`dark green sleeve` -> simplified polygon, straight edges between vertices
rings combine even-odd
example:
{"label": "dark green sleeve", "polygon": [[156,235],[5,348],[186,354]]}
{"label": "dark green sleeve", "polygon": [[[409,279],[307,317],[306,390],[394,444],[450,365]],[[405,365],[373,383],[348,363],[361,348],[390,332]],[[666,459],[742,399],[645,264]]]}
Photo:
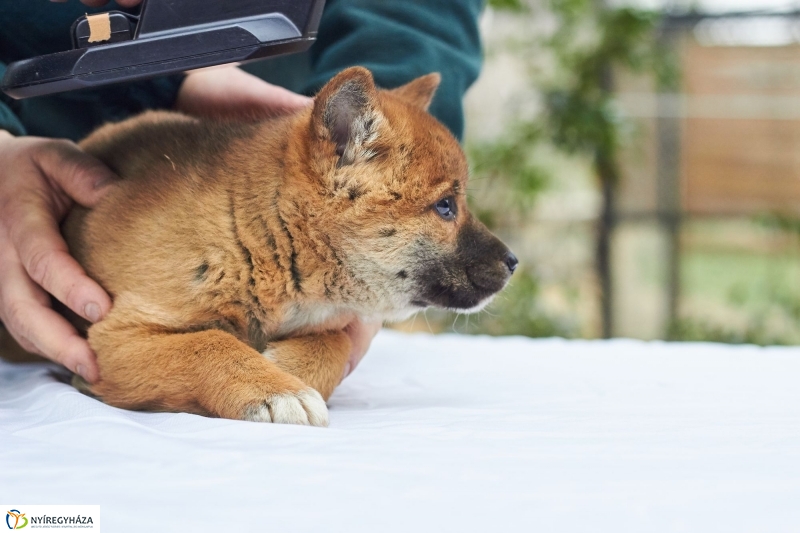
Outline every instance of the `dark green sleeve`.
{"label": "dark green sleeve", "polygon": [[150,109],[172,109],[184,75],[174,75],[135,82],[111,85],[95,89],[87,89],[16,101],[14,104],[16,113],[29,135],[66,138],[76,141],[84,137],[97,127],[107,122],[116,122]]}
{"label": "dark green sleeve", "polygon": [[364,66],[372,71],[379,86],[386,88],[397,87],[421,75],[436,71],[442,74],[442,83],[429,110],[458,137],[462,135],[464,125],[462,99],[466,91],[478,76],[482,60],[478,26],[478,19],[483,5],[483,0],[328,0],[321,22],[317,41],[311,50],[311,76],[306,87],[306,92],[314,92],[337,73],[347,67],[357,65]]}
{"label": "dark green sleeve", "polygon": [[[13,135],[17,136],[25,134],[25,129],[19,119],[11,110],[8,104],[5,96],[0,96],[0,130],[4,130],[8,131]],[[2,79],[6,69],[6,65],[0,61],[0,79]]]}

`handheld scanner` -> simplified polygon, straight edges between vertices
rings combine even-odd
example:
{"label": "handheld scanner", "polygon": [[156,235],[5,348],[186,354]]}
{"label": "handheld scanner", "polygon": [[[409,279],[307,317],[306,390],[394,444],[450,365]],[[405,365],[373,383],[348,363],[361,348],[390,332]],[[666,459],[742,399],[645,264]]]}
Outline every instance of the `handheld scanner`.
{"label": "handheld scanner", "polygon": [[0,89],[13,98],[19,99],[84,88],[93,88],[115,83],[139,80],[227,63],[241,63],[277,55],[299,52],[308,49],[315,39],[325,0],[143,0],[138,16],[116,11],[81,17],[71,26],[73,49],[14,62],[8,65]]}

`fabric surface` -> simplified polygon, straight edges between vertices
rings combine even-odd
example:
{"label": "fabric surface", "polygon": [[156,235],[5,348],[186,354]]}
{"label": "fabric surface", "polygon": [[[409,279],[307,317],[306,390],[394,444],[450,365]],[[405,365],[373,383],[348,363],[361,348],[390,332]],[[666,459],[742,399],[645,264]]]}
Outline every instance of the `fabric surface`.
{"label": "fabric surface", "polygon": [[57,381],[50,367],[0,363],[0,502],[8,504],[100,504],[104,531],[344,531],[348,532],[465,531],[649,531],[795,531],[800,521],[800,349],[623,341],[575,341],[416,335],[382,332],[375,341],[370,354],[330,399],[331,427],[319,428],[239,422],[188,415],[129,412],[106,406]]}

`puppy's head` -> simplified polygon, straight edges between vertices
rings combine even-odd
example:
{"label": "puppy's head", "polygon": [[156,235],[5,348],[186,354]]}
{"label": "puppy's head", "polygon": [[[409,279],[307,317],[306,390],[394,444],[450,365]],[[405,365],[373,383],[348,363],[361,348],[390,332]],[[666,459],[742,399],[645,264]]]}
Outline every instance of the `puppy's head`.
{"label": "puppy's head", "polygon": [[377,90],[369,70],[356,67],[342,72],[326,85],[315,99],[306,149],[307,175],[317,183],[316,192],[326,199],[315,219],[335,250],[352,283],[339,296],[389,316],[400,317],[430,305],[460,311],[474,311],[483,307],[507,283],[518,262],[508,248],[468,211],[466,200],[468,167],[464,153],[455,138],[427,110],[441,77],[431,73],[394,90]]}

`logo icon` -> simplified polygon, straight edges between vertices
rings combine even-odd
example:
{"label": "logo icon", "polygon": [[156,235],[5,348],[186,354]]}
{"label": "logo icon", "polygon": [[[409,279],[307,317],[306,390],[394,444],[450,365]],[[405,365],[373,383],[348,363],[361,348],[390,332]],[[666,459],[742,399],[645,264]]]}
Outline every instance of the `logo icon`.
{"label": "logo icon", "polygon": [[[8,528],[14,530],[21,529],[25,528],[28,524],[28,520],[24,513],[22,513],[18,510],[12,510],[7,511],[6,521]],[[12,516],[14,520],[14,524],[12,527]]]}

